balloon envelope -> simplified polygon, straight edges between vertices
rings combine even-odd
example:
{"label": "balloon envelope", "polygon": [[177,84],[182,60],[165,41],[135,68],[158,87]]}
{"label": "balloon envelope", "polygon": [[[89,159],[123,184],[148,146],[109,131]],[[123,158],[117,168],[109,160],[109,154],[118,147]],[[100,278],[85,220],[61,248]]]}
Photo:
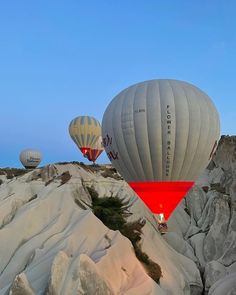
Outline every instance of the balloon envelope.
{"label": "balloon envelope", "polygon": [[103,141],[106,152],[113,165],[130,185],[144,201],[154,213],[164,213],[166,220],[171,213],[207,165],[214,151],[219,135],[219,117],[216,109],[210,98],[198,88],[188,83],[182,81],[162,79],[146,81],[134,85],[124,90],[115,97],[108,106],[103,116],[102,129]]}
{"label": "balloon envelope", "polygon": [[25,149],[27,150],[23,150],[20,154],[20,160],[23,166],[28,169],[32,168],[36,168],[38,166],[42,159],[42,155],[40,151],[32,149]]}
{"label": "balloon envelope", "polygon": [[104,148],[102,142],[102,136],[100,136],[97,142],[94,146],[93,148],[89,149],[87,153],[86,154],[87,157],[89,161],[91,161],[95,163],[96,160],[101,154],[104,150]]}
{"label": "balloon envelope", "polygon": [[79,116],[72,120],[69,126],[69,132],[71,137],[75,143],[85,156],[88,151],[88,150],[94,147],[98,140],[101,135],[101,126],[98,120],[97,121],[94,117],[88,116]]}

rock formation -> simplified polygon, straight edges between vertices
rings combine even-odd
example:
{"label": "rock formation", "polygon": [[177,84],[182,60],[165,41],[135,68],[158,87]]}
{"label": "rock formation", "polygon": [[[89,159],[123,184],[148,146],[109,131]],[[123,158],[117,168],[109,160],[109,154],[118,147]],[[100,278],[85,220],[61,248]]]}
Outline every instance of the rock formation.
{"label": "rock formation", "polygon": [[[169,226],[177,237],[176,239],[172,232],[166,234],[164,238],[180,253],[189,257],[196,263],[201,273],[205,294],[212,294],[216,295],[225,294],[236,294],[236,195],[236,137],[222,136],[216,154],[204,173],[199,179],[195,186],[177,208],[173,214],[169,222]],[[208,187],[208,191],[206,193],[206,187]]]}
{"label": "rock formation", "polygon": [[[236,290],[236,172],[236,137],[222,137],[218,148],[213,160],[195,186],[178,206],[168,222],[169,232],[164,235],[160,235],[155,218],[129,187],[110,166],[91,167],[75,163],[49,165],[26,173],[1,169],[0,178],[0,295],[10,294],[15,295],[27,294],[67,295],[74,294],[99,295],[114,294],[137,295],[166,294],[170,295],[193,294],[209,294],[214,295],[235,294]],[[146,220],[143,224],[140,247],[150,259],[161,267],[162,276],[159,285],[150,277],[144,264],[137,259],[131,242],[118,231],[109,230],[92,212],[92,202],[88,187],[93,188],[101,198],[116,196],[128,202],[130,213],[126,221]]]}

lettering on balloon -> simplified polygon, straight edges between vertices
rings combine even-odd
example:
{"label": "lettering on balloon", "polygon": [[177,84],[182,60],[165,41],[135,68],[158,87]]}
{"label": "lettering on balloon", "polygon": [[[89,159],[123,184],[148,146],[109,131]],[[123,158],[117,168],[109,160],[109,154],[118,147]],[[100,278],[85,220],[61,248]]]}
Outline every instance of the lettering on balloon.
{"label": "lettering on balloon", "polygon": [[35,163],[40,161],[40,158],[37,158],[31,157],[25,161],[30,162],[35,162]]}
{"label": "lettering on balloon", "polygon": [[167,121],[167,134],[171,134],[171,118],[170,105],[167,105],[167,113],[166,117]]}
{"label": "lettering on balloon", "polygon": [[118,160],[118,152],[111,151],[107,153],[107,155],[110,161],[114,160]]}
{"label": "lettering on balloon", "polygon": [[[110,146],[112,149],[112,137],[107,134],[105,135],[107,136],[103,137],[102,143],[104,147],[104,148]],[[117,160],[118,160],[118,152],[113,150],[108,152],[107,151],[107,155],[110,161]]]}
{"label": "lettering on balloon", "polygon": [[166,116],[167,130],[167,134],[166,155],[166,159],[165,164],[166,162],[165,169],[165,176],[169,176],[170,172],[171,158],[172,154],[171,139],[171,126],[172,122],[171,117],[170,105],[167,105],[166,112]]}
{"label": "lettering on balloon", "polygon": [[104,136],[102,142],[104,147],[106,147],[110,145],[112,145],[112,137],[111,137],[107,134],[105,138]]}
{"label": "lettering on balloon", "polygon": [[145,112],[145,109],[138,109],[133,112],[135,113]]}

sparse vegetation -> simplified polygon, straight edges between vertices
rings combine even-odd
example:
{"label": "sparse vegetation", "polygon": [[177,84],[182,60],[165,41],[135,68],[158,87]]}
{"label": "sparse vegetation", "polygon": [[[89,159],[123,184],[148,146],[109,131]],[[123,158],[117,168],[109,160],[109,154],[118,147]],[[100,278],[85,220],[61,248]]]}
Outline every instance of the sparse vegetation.
{"label": "sparse vegetation", "polygon": [[41,171],[43,170],[39,169],[41,170],[36,170],[32,173],[31,177],[31,181],[34,181],[39,179],[42,178]]}
{"label": "sparse vegetation", "polygon": [[97,192],[94,188],[90,187],[87,186],[86,188],[88,191],[91,197],[92,201],[93,201],[94,198],[96,200],[98,197],[99,196]]}
{"label": "sparse vegetation", "polygon": [[55,180],[58,179],[62,180],[61,181],[59,186],[63,185],[68,182],[71,178],[72,177],[69,172],[70,171],[66,171],[64,172],[60,175],[56,177],[55,176],[50,179],[46,182],[45,181],[45,186],[47,186]]}
{"label": "sparse vegetation", "polygon": [[146,269],[149,276],[158,284],[160,284],[160,278],[162,277],[162,273],[161,268],[158,264],[149,258],[148,257],[148,261],[144,264],[144,266]]}
{"label": "sparse vegetation", "polygon": [[142,232],[142,228],[144,225],[144,223],[141,223],[140,220],[133,222],[129,223],[125,223],[125,224],[120,230],[121,233],[130,240],[134,248],[136,256],[139,260],[141,262],[142,262],[148,274],[155,282],[159,284],[162,274],[160,266],[152,260],[149,257],[145,252],[143,252],[140,244]]}
{"label": "sparse vegetation", "polygon": [[85,162],[72,161],[70,162],[58,162],[54,164],[57,165],[65,165],[70,164],[82,166],[87,166],[83,163]]}
{"label": "sparse vegetation", "polygon": [[58,162],[54,164],[59,165],[73,164],[79,165],[84,162],[73,161],[71,162]]}
{"label": "sparse vegetation", "polygon": [[137,221],[132,222],[128,223],[125,223],[125,224],[120,230],[123,235],[129,238],[133,245],[136,245],[141,239],[142,232],[142,228],[144,225],[145,224],[141,224],[139,220]]}
{"label": "sparse vegetation", "polygon": [[116,169],[114,168],[105,168],[105,169],[101,174],[102,176],[106,178],[108,177],[113,178],[117,180],[123,180],[123,178],[118,174]]}
{"label": "sparse vegetation", "polygon": [[7,180],[8,179],[12,179],[12,178],[20,176],[25,174],[30,171],[25,169],[11,168],[1,168],[0,171],[0,175],[6,175]]}
{"label": "sparse vegetation", "polygon": [[220,193],[225,194],[226,192],[225,188],[220,185],[222,184],[218,183],[213,183],[215,184],[211,184],[210,190],[214,190]]}
{"label": "sparse vegetation", "polygon": [[101,170],[103,168],[97,164],[87,165],[83,162],[73,161],[71,162],[59,162],[55,164],[58,165],[62,165],[71,164],[76,165],[83,168],[84,169],[91,172],[97,172]]}
{"label": "sparse vegetation", "polygon": [[55,164],[59,165],[63,165],[70,164],[77,165],[81,167],[87,171],[95,173],[97,172],[101,172],[101,176],[105,177],[105,178],[109,177],[114,179],[117,180],[123,180],[123,178],[118,174],[116,169],[108,165],[104,166],[105,165],[101,165],[95,164],[87,165],[83,162],[73,161],[71,162],[59,162]]}
{"label": "sparse vegetation", "polygon": [[92,209],[95,215],[107,226],[111,229],[114,230],[120,229],[126,222],[125,217],[128,213],[129,215],[128,208],[128,202],[121,199],[116,196],[114,197],[107,197],[99,198],[97,193],[93,188],[87,187],[88,190],[92,200]]}
{"label": "sparse vegetation", "polygon": [[61,179],[61,184],[59,185],[62,185],[66,183],[71,179],[71,175],[70,175],[69,171],[65,171],[67,172],[63,172],[60,177]]}
{"label": "sparse vegetation", "polygon": [[139,260],[144,266],[148,274],[153,280],[159,284],[162,274],[160,266],[149,258],[147,254],[143,252],[140,244],[142,232],[142,228],[145,224],[140,220],[133,222],[127,222],[126,219],[128,215],[130,215],[128,202],[123,199],[118,198],[117,196],[113,197],[106,197],[99,198],[98,194],[94,188],[88,187],[87,188],[92,200],[92,205],[91,207],[95,215],[109,228],[113,230],[118,230],[126,237],[130,240],[134,248],[136,256]]}

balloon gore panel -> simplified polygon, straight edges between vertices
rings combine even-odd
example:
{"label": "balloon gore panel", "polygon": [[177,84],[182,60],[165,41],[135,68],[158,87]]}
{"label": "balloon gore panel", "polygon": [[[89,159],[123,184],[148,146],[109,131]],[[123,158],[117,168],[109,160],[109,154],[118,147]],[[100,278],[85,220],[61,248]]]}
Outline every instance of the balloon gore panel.
{"label": "balloon gore panel", "polygon": [[89,161],[91,161],[95,162],[96,160],[100,155],[103,151],[103,149],[89,149],[87,153],[86,154]]}

